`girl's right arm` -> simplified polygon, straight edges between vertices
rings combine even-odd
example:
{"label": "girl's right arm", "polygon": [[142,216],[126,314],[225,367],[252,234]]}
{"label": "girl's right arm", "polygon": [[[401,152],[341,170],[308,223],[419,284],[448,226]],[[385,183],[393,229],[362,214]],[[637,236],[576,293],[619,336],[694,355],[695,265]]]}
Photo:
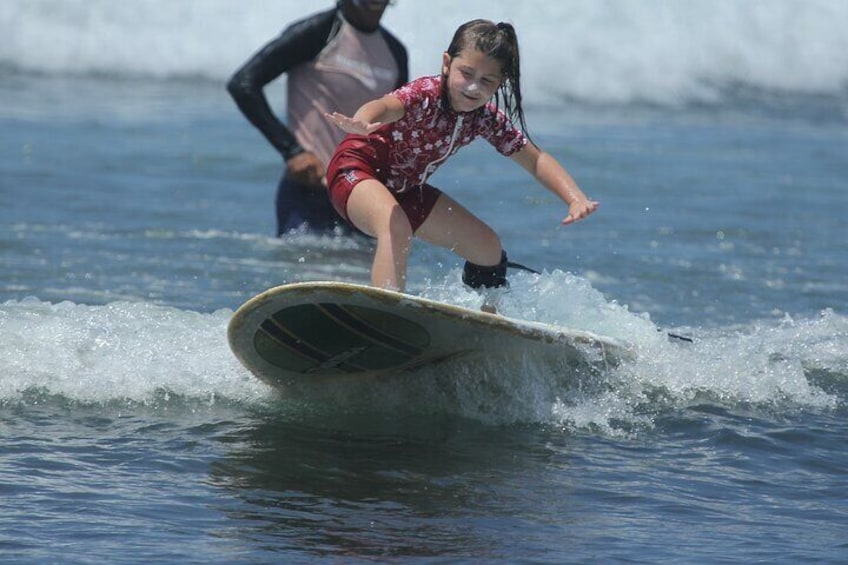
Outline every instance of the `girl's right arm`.
{"label": "girl's right arm", "polygon": [[386,95],[379,99],[368,102],[361,106],[351,118],[337,112],[325,114],[327,118],[348,133],[367,135],[375,131],[383,125],[397,121],[404,116],[405,110],[399,99],[391,95]]}
{"label": "girl's right arm", "polygon": [[567,225],[583,219],[597,210],[599,203],[590,199],[583,193],[570,175],[551,155],[543,151],[530,141],[522,149],[512,154],[511,158],[533,175],[538,181],[561,198],[569,207],[569,214],[562,220],[562,224]]}

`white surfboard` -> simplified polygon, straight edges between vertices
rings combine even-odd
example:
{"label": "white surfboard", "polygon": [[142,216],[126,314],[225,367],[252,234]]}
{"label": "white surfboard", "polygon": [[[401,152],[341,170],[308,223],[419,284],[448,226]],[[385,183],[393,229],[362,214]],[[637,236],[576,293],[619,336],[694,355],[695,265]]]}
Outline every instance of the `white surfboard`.
{"label": "white surfboard", "polygon": [[333,282],[308,282],[275,287],[252,298],[235,312],[228,327],[228,338],[231,349],[242,364],[261,380],[277,389],[319,381],[329,384],[334,379],[363,379],[392,374],[399,375],[438,364],[471,363],[516,355],[544,356],[558,361],[561,366],[604,370],[632,356],[626,346],[616,340],[581,331],[534,322],[522,321],[401,293],[356,284]]}

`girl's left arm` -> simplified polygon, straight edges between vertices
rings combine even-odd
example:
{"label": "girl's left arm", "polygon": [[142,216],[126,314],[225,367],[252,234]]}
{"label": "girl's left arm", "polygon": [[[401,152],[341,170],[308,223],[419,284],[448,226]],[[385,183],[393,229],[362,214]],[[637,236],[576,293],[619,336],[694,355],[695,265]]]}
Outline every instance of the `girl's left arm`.
{"label": "girl's left arm", "polygon": [[560,197],[569,207],[569,214],[561,221],[564,226],[583,219],[598,209],[600,203],[591,200],[583,193],[570,175],[551,155],[541,150],[533,143],[528,141],[525,147],[511,155],[510,158],[519,164],[536,178],[540,183]]}

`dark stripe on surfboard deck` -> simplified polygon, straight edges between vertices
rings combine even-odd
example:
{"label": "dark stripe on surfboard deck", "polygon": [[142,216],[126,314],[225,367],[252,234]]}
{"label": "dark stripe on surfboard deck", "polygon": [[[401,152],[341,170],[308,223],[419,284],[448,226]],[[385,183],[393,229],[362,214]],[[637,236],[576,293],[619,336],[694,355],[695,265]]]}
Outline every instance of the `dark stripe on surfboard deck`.
{"label": "dark stripe on surfboard deck", "polygon": [[326,360],[330,356],[322,351],[299,339],[277,323],[272,317],[261,323],[261,329],[278,344],[318,363]]}
{"label": "dark stripe on surfboard deck", "polygon": [[429,333],[421,326],[404,317],[375,308],[329,303],[307,303],[284,308],[263,321],[254,339],[255,350],[270,364],[301,373],[359,373],[405,366],[422,356],[430,342]]}
{"label": "dark stripe on surfboard deck", "polygon": [[422,353],[422,348],[403,341],[375,327],[348,309],[337,304],[327,303],[318,304],[319,309],[323,310],[327,315],[352,331],[373,342],[387,348],[393,349],[398,352],[413,357]]}
{"label": "dark stripe on surfboard deck", "polygon": [[[339,353],[332,353],[318,347],[307,341],[287,328],[285,324],[275,317],[284,310],[261,322],[260,330],[269,339],[282,348],[302,358],[310,364],[311,368],[315,369],[338,357]],[[367,370],[367,367],[351,362],[346,358],[333,366],[337,369],[347,372],[359,372]],[[274,360],[263,354],[267,361],[272,364],[277,365]],[[262,348],[256,348],[262,355]],[[312,370],[308,366],[304,371]]]}

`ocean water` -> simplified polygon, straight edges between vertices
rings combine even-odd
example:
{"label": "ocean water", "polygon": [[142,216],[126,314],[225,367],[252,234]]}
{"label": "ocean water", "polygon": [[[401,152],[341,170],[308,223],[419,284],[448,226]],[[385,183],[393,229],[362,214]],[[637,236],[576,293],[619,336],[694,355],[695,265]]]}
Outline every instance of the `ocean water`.
{"label": "ocean water", "polygon": [[[0,333],[0,563],[583,563],[846,562],[848,515],[848,240],[845,221],[848,205],[848,5],[838,0],[596,2],[519,3],[496,0],[396,2],[385,21],[409,46],[414,75],[434,72],[455,25],[475,16],[514,21],[521,37],[528,119],[534,139],[563,163],[602,208],[587,221],[561,228],[565,208],[520,170],[481,142],[462,150],[433,180],[497,228],[512,259],[543,272],[513,274],[504,314],[598,332],[630,343],[636,358],[589,381],[573,382],[560,368],[521,358],[506,366],[458,365],[360,390],[290,398],[275,395],[240,366],[226,345],[226,323],[239,304],[272,285],[303,280],[368,281],[370,242],[302,233],[274,239],[273,196],[282,164],[230,102],[222,85],[234,68],[289,21],[332,2],[282,2],[252,7],[233,0],[191,1],[5,0],[0,6]],[[481,298],[461,287],[459,259],[419,242],[411,259],[409,292],[474,307]],[[282,83],[271,88],[282,105]]]}

